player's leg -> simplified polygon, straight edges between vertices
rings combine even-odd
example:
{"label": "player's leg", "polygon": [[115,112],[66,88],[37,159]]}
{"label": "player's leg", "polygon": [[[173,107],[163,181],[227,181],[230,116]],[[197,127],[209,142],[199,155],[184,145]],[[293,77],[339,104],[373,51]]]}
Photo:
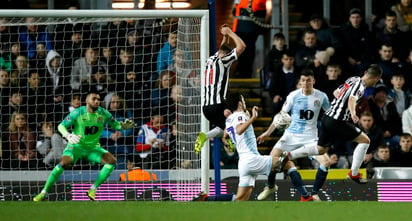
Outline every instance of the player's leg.
{"label": "player's leg", "polygon": [[249,186],[245,187],[239,186],[237,190],[236,196],[235,197],[235,201],[248,201],[252,192],[253,188],[253,186]]}
{"label": "player's leg", "polygon": [[328,174],[328,170],[330,166],[330,161],[329,157],[327,153],[325,153],[325,154],[317,156],[313,156],[314,159],[318,161],[320,165],[317,171],[315,180],[311,194],[313,197],[315,202],[316,201],[321,201],[321,200],[318,195],[318,191],[321,189],[325,182]]}
{"label": "player's leg", "polygon": [[[268,198],[271,194],[277,192],[278,188],[276,184],[275,185],[277,171],[273,170],[272,169],[269,175],[268,174],[268,179],[266,184],[262,192],[258,195],[257,200],[264,200]],[[283,151],[275,146],[272,150],[270,154],[274,159],[273,161],[272,159],[272,168],[275,168],[276,166],[276,158],[279,158],[281,155]]]}
{"label": "player's leg", "polygon": [[103,164],[103,168],[101,169],[95,182],[90,188],[88,192],[87,191],[87,195],[93,202],[95,199],[95,197],[97,189],[103,182],[105,182],[115,168],[116,160],[114,156],[109,152],[106,150],[102,148],[96,148],[93,152],[89,153],[88,160],[92,162],[95,162]]}
{"label": "player's leg", "polygon": [[196,153],[200,153],[201,149],[206,141],[207,140],[216,137],[222,137],[224,132],[226,116],[224,115],[225,109],[224,105],[220,104],[216,104],[218,105],[203,106],[203,113],[205,117],[209,120],[211,124],[216,126],[211,130],[207,132],[200,132],[197,137],[195,142],[195,146],[194,148]]}
{"label": "player's leg", "polygon": [[313,198],[307,190],[303,182],[300,174],[299,174],[295,165],[292,161],[288,161],[287,166],[286,164],[285,170],[289,176],[291,180],[293,185],[298,191],[301,195],[301,197],[300,201],[313,201]]}
{"label": "player's leg", "polygon": [[367,179],[362,178],[362,174],[359,173],[359,169],[363,161],[365,155],[368,149],[370,142],[370,141],[369,137],[363,132],[357,136],[354,140],[354,141],[358,143],[354,151],[353,155],[353,159],[351,167],[351,171],[348,173],[348,177],[354,181],[360,184],[364,184],[367,183]]}
{"label": "player's leg", "polygon": [[[47,180],[44,187],[43,188],[40,193],[33,198],[33,201],[37,202],[45,199],[46,195],[50,189],[56,182],[64,171],[64,169],[67,169],[71,164],[73,160],[72,161],[72,156],[73,156],[70,151],[65,151],[59,164],[58,164],[54,167]],[[67,156],[70,155],[72,155],[71,156]]]}

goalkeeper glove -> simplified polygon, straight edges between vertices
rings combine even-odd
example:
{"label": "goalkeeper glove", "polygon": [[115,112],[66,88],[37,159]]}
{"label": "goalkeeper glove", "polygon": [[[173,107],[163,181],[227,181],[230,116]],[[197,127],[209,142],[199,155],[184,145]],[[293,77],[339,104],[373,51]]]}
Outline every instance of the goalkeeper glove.
{"label": "goalkeeper glove", "polygon": [[79,135],[77,135],[69,133],[64,137],[68,140],[68,142],[72,144],[76,144],[80,142],[81,136]]}
{"label": "goalkeeper glove", "polygon": [[129,119],[125,119],[125,121],[120,123],[123,130],[126,130],[136,127],[136,124],[132,121],[134,120]]}

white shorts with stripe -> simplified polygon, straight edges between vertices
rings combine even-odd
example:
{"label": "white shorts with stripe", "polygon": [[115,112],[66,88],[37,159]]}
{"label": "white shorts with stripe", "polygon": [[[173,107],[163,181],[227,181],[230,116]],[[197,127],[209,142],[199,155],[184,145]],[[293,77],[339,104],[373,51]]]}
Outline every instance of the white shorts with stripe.
{"label": "white shorts with stripe", "polygon": [[283,151],[287,151],[289,152],[299,148],[305,145],[317,145],[318,139],[318,137],[313,135],[295,134],[285,131],[281,138],[278,141],[275,145],[274,148],[280,149]]}
{"label": "white shorts with stripe", "polygon": [[242,154],[239,158],[238,166],[239,178],[239,186],[242,187],[254,186],[255,184],[256,177],[259,175],[267,175],[271,172],[272,164],[272,157],[267,155],[263,156],[264,155],[258,155],[250,153],[251,154]]}

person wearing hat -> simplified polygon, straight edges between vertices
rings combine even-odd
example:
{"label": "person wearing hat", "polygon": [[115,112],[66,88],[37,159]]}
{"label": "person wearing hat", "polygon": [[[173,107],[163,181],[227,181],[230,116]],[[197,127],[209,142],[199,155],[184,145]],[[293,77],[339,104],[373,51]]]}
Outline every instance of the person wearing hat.
{"label": "person wearing hat", "polygon": [[402,123],[401,118],[397,112],[395,104],[392,100],[388,99],[388,88],[383,84],[377,84],[373,92],[373,95],[368,101],[369,108],[375,120],[376,124],[383,128],[384,142],[388,142],[391,149],[395,147],[399,142],[399,136],[402,131]]}
{"label": "person wearing hat", "polygon": [[333,31],[329,26],[327,22],[321,15],[317,14],[312,14],[309,19],[309,30],[311,30],[315,32],[318,43],[326,47],[331,47],[333,48],[335,52],[342,49],[342,44]]}
{"label": "person wearing hat", "polygon": [[349,72],[349,75],[356,75],[360,76],[367,68],[371,62],[371,58],[374,51],[372,36],[368,26],[363,20],[360,9],[354,8],[349,11],[349,19],[347,23],[343,25],[340,29],[340,34],[342,42],[343,50],[343,61],[346,66],[346,68]]}

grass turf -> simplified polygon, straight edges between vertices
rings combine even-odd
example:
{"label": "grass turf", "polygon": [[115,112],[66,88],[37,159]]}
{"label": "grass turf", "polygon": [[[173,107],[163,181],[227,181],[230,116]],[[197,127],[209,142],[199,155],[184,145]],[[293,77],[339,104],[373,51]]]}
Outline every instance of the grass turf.
{"label": "grass turf", "polygon": [[266,201],[262,202],[252,201],[239,203],[225,202],[139,202],[133,201],[123,202],[42,202],[38,203],[30,202],[0,202],[0,220],[4,221],[11,220],[15,221],[22,220],[57,220],[61,221],[66,220],[74,221],[89,220],[114,220],[118,221],[129,220],[148,220],[152,221],[165,220],[170,221],[177,220],[181,221],[224,220],[232,221],[253,220],[282,220],[307,221],[314,220],[318,221],[323,220],[333,221],[368,220],[378,221],[399,220],[411,220],[412,216],[411,203],[391,203],[369,202],[321,202],[317,203],[311,202],[272,202]]}

